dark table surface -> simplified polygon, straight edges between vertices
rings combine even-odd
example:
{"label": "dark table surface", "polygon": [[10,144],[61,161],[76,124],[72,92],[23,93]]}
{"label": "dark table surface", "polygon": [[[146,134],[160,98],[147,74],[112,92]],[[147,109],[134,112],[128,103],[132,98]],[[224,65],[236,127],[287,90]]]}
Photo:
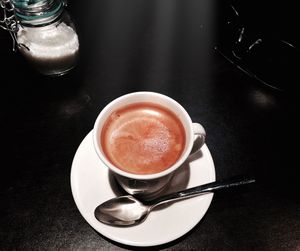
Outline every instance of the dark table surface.
{"label": "dark table surface", "polygon": [[[72,196],[70,182],[70,174],[73,157],[80,143],[90,131],[98,114],[105,105],[116,97],[131,92],[143,90],[166,94],[180,102],[189,113],[193,121],[201,122],[207,131],[207,144],[214,160],[217,180],[237,175],[254,175],[257,180],[255,184],[238,189],[216,193],[206,215],[189,233],[174,241],[155,248],[170,250],[300,250],[300,213],[298,177],[296,172],[299,167],[299,128],[296,121],[298,113],[296,92],[282,92],[266,87],[231,64],[214,49],[220,32],[214,23],[218,13],[215,1],[142,1],[138,0],[118,1],[90,1],[85,3],[69,0],[69,10],[76,23],[80,41],[80,59],[76,68],[66,75],[56,78],[41,76],[33,70],[19,53],[12,52],[9,34],[0,30],[1,101],[0,112],[1,117],[0,250],[117,250],[134,248],[113,242],[94,231],[79,213]],[[274,29],[278,36],[294,34],[285,29]],[[276,22],[292,30],[287,15],[286,23]],[[268,22],[270,18],[261,18]]]}

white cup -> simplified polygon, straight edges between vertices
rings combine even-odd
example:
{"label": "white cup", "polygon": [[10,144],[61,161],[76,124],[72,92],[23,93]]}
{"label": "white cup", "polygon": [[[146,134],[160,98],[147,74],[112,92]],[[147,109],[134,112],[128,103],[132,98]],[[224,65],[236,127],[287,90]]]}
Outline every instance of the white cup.
{"label": "white cup", "polygon": [[[147,198],[148,197],[152,197],[161,192],[168,184],[176,170],[184,163],[191,153],[196,138],[198,138],[197,149],[200,149],[205,142],[206,133],[202,125],[198,123],[193,123],[190,117],[186,111],[178,102],[167,96],[153,92],[134,92],[120,97],[110,102],[99,114],[95,122],[93,130],[93,140],[95,151],[101,160],[109,169],[113,174],[117,181],[126,192],[130,194]],[[124,171],[115,166],[109,161],[104,152],[101,143],[101,134],[103,126],[111,114],[122,107],[132,104],[142,102],[148,102],[157,104],[170,110],[179,118],[184,128],[186,142],[182,153],[178,160],[170,167],[158,173],[150,174],[135,174]]]}

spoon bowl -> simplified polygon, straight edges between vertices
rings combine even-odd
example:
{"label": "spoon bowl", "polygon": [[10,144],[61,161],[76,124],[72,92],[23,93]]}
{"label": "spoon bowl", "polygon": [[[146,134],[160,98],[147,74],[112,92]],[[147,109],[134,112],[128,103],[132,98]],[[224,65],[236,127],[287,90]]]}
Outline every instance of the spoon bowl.
{"label": "spoon bowl", "polygon": [[95,211],[95,215],[98,220],[103,223],[111,225],[126,226],[133,225],[144,220],[147,216],[150,211],[150,206],[145,205],[137,199],[131,195],[126,195],[111,199],[107,201],[96,207]]}

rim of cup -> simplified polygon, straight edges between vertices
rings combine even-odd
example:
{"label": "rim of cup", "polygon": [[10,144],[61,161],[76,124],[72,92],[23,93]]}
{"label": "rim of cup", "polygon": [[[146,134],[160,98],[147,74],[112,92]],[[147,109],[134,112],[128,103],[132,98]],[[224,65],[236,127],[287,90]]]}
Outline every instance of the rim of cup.
{"label": "rim of cup", "polygon": [[[98,115],[94,124],[93,133],[93,143],[97,154],[100,159],[109,169],[115,173],[128,178],[140,180],[146,180],[159,178],[167,175],[173,172],[185,162],[189,155],[193,146],[194,138],[193,128],[192,124],[192,120],[187,112],[178,102],[171,98],[163,94],[158,93],[154,92],[144,91],[134,92],[127,94],[121,96],[115,99],[108,103]],[[173,165],[161,172],[150,174],[136,174],[127,172],[120,169],[111,163],[103,153],[100,140],[101,136],[101,129],[104,123],[112,112],[121,107],[131,104],[140,102],[149,102],[158,104],[170,110],[179,118],[182,123],[185,130],[186,135],[185,147],[183,152],[180,157]],[[161,101],[163,100],[170,105],[161,104],[158,100]],[[169,107],[172,106],[173,108]]]}

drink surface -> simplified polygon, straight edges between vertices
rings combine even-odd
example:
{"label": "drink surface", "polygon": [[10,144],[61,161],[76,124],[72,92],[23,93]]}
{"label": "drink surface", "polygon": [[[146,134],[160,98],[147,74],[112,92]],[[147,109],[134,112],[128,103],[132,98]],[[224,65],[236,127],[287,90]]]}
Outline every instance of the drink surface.
{"label": "drink surface", "polygon": [[136,103],[119,109],[111,114],[105,123],[101,133],[101,143],[104,153],[110,162],[123,171],[136,174],[154,174],[165,170],[173,165],[180,157],[185,146],[185,132],[182,123],[174,113],[167,109],[159,105],[150,103]]}

